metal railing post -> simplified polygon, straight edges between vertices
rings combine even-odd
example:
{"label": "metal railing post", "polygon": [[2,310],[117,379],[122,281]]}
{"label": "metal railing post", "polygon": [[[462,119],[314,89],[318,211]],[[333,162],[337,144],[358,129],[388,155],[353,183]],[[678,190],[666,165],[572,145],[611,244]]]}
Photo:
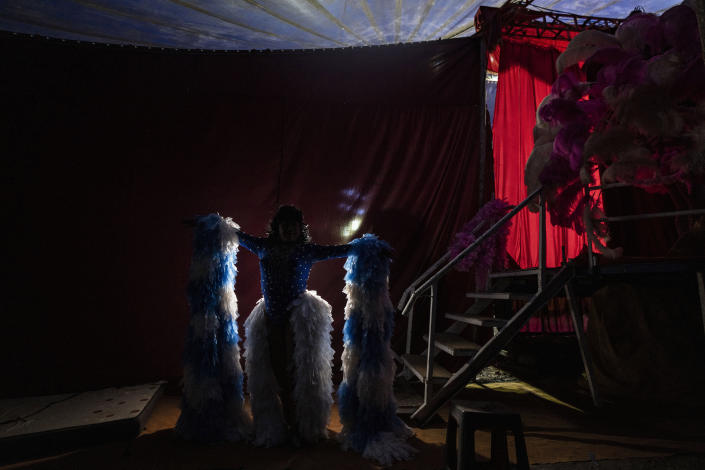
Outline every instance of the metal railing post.
{"label": "metal railing post", "polygon": [[405,354],[411,354],[412,338],[413,321],[414,315],[414,309],[412,303],[408,316],[407,330],[406,341],[406,347]]}
{"label": "metal railing post", "polygon": [[430,288],[429,328],[428,333],[428,342],[426,362],[426,372],[424,388],[424,403],[428,403],[431,398],[433,391],[433,365],[435,345],[435,326],[437,302],[438,288],[437,282],[434,282]]}
{"label": "metal railing post", "polygon": [[416,288],[424,279],[435,272],[436,270],[450,259],[450,252],[447,252],[439,259],[413,282],[403,293],[398,305],[398,309],[402,309],[410,299]]}
{"label": "metal railing post", "polygon": [[487,138],[487,134],[486,91],[487,65],[486,40],[481,40],[480,61],[481,75],[482,79],[480,85],[480,97],[481,101],[480,106],[482,116],[480,120],[479,151],[480,152],[479,159],[478,194],[478,201],[483,205],[486,201],[484,197],[485,185],[484,187],[485,180],[486,164],[487,156],[486,154],[487,146],[486,142]]}
{"label": "metal railing post", "polygon": [[[436,272],[441,266],[449,261],[451,257],[450,251],[448,251],[422,274],[414,280],[402,295],[397,307],[399,311],[402,310],[402,315],[405,315],[407,305],[415,298],[416,288],[425,278]],[[483,220],[478,223],[471,233],[475,236],[486,225],[486,221]]]}
{"label": "metal railing post", "polygon": [[538,291],[540,292],[544,289],[546,282],[546,203],[543,191],[539,195],[539,203],[540,207],[539,218],[539,227],[540,231],[539,235],[538,260]]}
{"label": "metal railing post", "polygon": [[583,316],[583,310],[580,301],[575,292],[572,280],[565,285],[564,289],[579,347],[590,392],[595,406],[600,406],[600,402],[593,372],[592,359],[589,346],[587,340],[584,329]]}
{"label": "metal railing post", "polygon": [[[585,235],[586,239],[587,248],[588,266],[589,272],[592,272],[594,268],[594,263],[593,244],[588,234]],[[585,196],[588,200],[592,197],[590,193],[593,188],[586,185],[585,188]]]}
{"label": "metal railing post", "polygon": [[698,287],[698,292],[703,323],[704,333],[705,331],[705,277],[703,271],[698,271],[700,272],[696,272],[696,279]]}

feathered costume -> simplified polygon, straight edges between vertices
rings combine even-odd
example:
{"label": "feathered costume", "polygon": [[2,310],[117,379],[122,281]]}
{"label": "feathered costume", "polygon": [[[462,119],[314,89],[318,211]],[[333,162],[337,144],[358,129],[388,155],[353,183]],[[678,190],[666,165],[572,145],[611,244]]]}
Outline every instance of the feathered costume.
{"label": "feathered costume", "polygon": [[362,238],[351,241],[352,249],[345,264],[347,284],[344,291],[348,298],[345,311],[343,366],[344,377],[338,391],[339,411],[343,429],[340,437],[344,448],[362,453],[363,457],[377,460],[381,465],[389,465],[395,460],[408,460],[416,450],[405,441],[413,432],[396,416],[396,404],[393,392],[393,382],[395,370],[389,341],[393,331],[393,318],[394,310],[388,293],[389,257],[390,248],[386,243],[369,234],[365,234]]}
{"label": "feathered costume", "polygon": [[234,290],[238,244],[237,227],[230,218],[223,218],[216,214],[197,218],[194,239],[194,248],[187,291],[191,315],[187,336],[184,357],[184,387],[182,401],[182,411],[175,429],[183,438],[202,441],[238,440],[249,437],[251,423],[243,408],[243,379],[238,346],[239,339],[236,320],[238,316],[237,299]]}
{"label": "feathered costume", "polygon": [[[314,262],[348,255],[345,293],[348,297],[345,312],[343,367],[344,378],[338,392],[343,429],[340,437],[344,448],[353,450],[384,465],[411,457],[415,451],[405,440],[413,433],[397,416],[392,386],[395,372],[390,345],[394,311],[388,294],[389,246],[370,233],[343,246],[323,246],[307,243],[282,243],[245,234],[229,219],[213,214],[198,219],[188,292],[191,314],[185,354],[185,382],[182,413],[177,424],[177,432],[185,438],[205,441],[242,439],[251,435],[252,424],[243,411],[242,372],[239,361],[237,326],[237,302],[234,292],[237,250],[240,243],[260,258],[263,297],[246,320],[245,360],[254,426],[254,444],[272,446],[288,441],[292,433],[303,442],[315,442],[327,436],[327,425],[333,400],[331,331],[332,321],[330,305],[313,291],[306,290],[308,275]],[[288,323],[293,340],[293,418],[288,424],[280,398],[281,390],[272,365],[268,328],[278,327]]]}
{"label": "feathered costume", "polygon": [[305,442],[313,443],[327,436],[327,425],[333,400],[332,371],[333,350],[330,346],[332,325],[331,306],[314,292],[305,289],[312,264],[318,261],[347,256],[349,245],[325,246],[308,243],[284,243],[240,233],[241,244],[259,257],[263,298],[259,301],[245,323],[245,360],[254,425],[255,445],[271,446],[281,444],[290,437],[285,415],[288,410],[282,409],[281,389],[274,372],[269,347],[268,328],[288,322],[294,344],[290,375],[293,380],[293,416],[290,424],[295,437]]}
{"label": "feathered costume", "polygon": [[[466,272],[473,268],[475,272],[475,281],[477,289],[486,289],[489,274],[492,269],[505,270],[507,259],[506,249],[507,239],[511,226],[511,220],[482,243],[480,247],[469,253],[455,266],[457,270]],[[448,250],[452,259],[461,253],[465,248],[474,243],[480,234],[474,232],[482,224],[482,230],[487,230],[495,224],[513,208],[506,201],[499,199],[493,199],[485,204],[471,220],[466,223],[456,235]]]}
{"label": "feathered costume", "polygon": [[553,85],[551,94],[539,105],[534,133],[535,145],[525,170],[525,182],[529,191],[543,184],[552,224],[572,228],[579,233],[585,232],[598,250],[607,256],[619,257],[622,249],[610,249],[600,240],[607,237],[607,230],[598,201],[584,196],[584,186],[592,183],[594,169],[601,168],[601,184],[617,181],[629,183],[650,192],[666,192],[669,184],[682,181],[689,190],[705,172],[705,79],[705,65],[701,54],[696,13],[685,3],[670,8],[659,16],[648,13],[632,13],[613,34],[595,31],[584,31],[575,36],[556,64],[559,76]]}
{"label": "feathered costume", "polygon": [[[331,306],[313,291],[305,291],[292,304],[290,320],[294,338],[294,388],[293,392],[295,433],[302,441],[312,443],[327,437],[327,426],[333,401],[332,370],[333,350],[330,344],[330,335],[332,328]],[[267,337],[267,327],[265,301],[261,298],[246,321],[245,357],[249,391],[254,424],[255,444],[270,447],[286,442],[290,437],[279,396],[280,389],[272,369]]]}

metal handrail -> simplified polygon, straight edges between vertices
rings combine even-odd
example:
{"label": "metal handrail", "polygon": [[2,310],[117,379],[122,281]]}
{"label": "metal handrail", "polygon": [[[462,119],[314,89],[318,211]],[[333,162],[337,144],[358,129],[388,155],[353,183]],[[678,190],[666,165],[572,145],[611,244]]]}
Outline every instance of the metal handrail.
{"label": "metal handrail", "polygon": [[621,222],[637,220],[642,220],[656,218],[677,217],[681,216],[705,214],[705,209],[690,209],[692,210],[673,211],[627,215],[621,216],[611,216],[598,218],[595,220],[606,222]]}
{"label": "metal handrail", "polygon": [[[414,305],[418,297],[430,290],[429,318],[426,353],[426,368],[424,381],[424,407],[432,400],[439,401],[439,397],[433,397],[433,359],[435,347],[435,326],[438,297],[438,283],[441,278],[471,251],[476,249],[529,204],[538,195],[540,208],[539,217],[540,231],[539,235],[538,270],[538,290],[533,299],[555,295],[551,290],[555,288],[556,277],[548,284],[546,277],[546,201],[542,191],[544,187],[539,187],[506,214],[468,246],[444,265],[442,264],[451,256],[448,252],[421,275],[406,289],[399,303],[400,308],[403,304],[402,315],[410,314],[408,324],[406,352],[410,354],[411,342],[411,331],[413,323]],[[667,213],[657,213],[611,217],[604,217],[598,220],[615,222],[658,217],[701,214],[705,209],[686,210]],[[622,182],[608,185],[593,186],[585,185],[584,189],[585,197],[590,197],[590,191],[625,186]],[[586,239],[588,252],[588,266],[592,272],[594,265],[592,242]],[[698,273],[701,300],[705,298],[705,292],[703,288],[702,273]],[[440,269],[417,288],[418,284],[441,265]],[[463,374],[470,375],[461,369],[450,380],[456,380]],[[703,314],[705,319],[705,307],[703,307]],[[700,302],[705,306],[705,301]],[[565,271],[566,265],[561,271]]]}
{"label": "metal handrail", "polygon": [[[647,213],[617,216],[607,216],[595,219],[596,220],[602,222],[618,222],[656,218],[676,217],[690,215],[699,215],[705,213],[705,209],[691,209],[687,210],[679,210],[651,213]],[[593,191],[629,187],[640,187],[628,182],[617,182],[586,187],[586,195]]]}
{"label": "metal handrail", "polygon": [[621,182],[617,182],[615,183],[600,184],[598,185],[593,186],[589,186],[586,188],[590,191],[603,190],[619,188],[627,187],[631,187],[634,186],[628,183]]}
{"label": "metal handrail", "polygon": [[[449,256],[448,253],[415,281],[405,293],[404,298],[409,290],[412,289],[401,315],[405,315],[407,311],[411,307],[408,325],[406,350],[408,355],[411,345],[411,330],[413,323],[413,309],[417,296],[430,290],[429,320],[427,340],[426,359],[426,368],[424,380],[424,404],[429,402],[433,392],[433,370],[434,366],[433,359],[434,355],[436,310],[438,301],[438,280],[443,276],[470,252],[475,249],[503,226],[530,203],[535,197],[539,195],[541,228],[539,244],[539,293],[543,290],[545,265],[545,200],[541,193],[543,187],[539,187],[506,214],[468,246],[447,263],[428,279],[417,289],[413,286],[429,274]],[[474,229],[480,229],[480,225]]]}
{"label": "metal handrail", "polygon": [[[415,279],[403,293],[398,304],[398,309],[405,305],[407,299],[418,285],[428,276],[434,272],[435,270],[449,259],[451,255],[450,251],[448,251],[430,267],[423,273]],[[471,233],[474,235],[487,224],[484,220],[478,223]]]}
{"label": "metal handrail", "polygon": [[[705,209],[691,209],[687,210],[678,210],[661,212],[645,213],[640,213],[628,215],[612,216],[606,216],[594,219],[599,222],[626,222],[658,218],[662,218],[688,216],[705,214]],[[617,182],[615,183],[603,184],[592,186],[585,186],[585,193],[586,197],[590,197],[590,193],[594,191],[617,188],[632,187],[638,187],[633,184],[625,182]],[[594,259],[593,243],[589,240],[586,241],[588,256],[588,265],[591,271],[592,271],[596,263]]]}
{"label": "metal handrail", "polygon": [[534,198],[540,194],[543,188],[539,187],[499,220],[472,243],[464,249],[417,289],[414,289],[407,301],[402,311],[402,315],[406,314],[409,308],[414,302],[417,296],[422,294],[426,291],[470,252],[475,249],[488,238],[500,229],[506,223],[531,202]]}
{"label": "metal handrail", "polygon": [[430,267],[423,273],[415,279],[403,293],[399,301],[397,308],[401,310],[402,306],[405,306],[408,299],[413,293],[418,284],[437,269],[440,266],[448,260],[450,256],[450,252],[448,251],[440,258]]}

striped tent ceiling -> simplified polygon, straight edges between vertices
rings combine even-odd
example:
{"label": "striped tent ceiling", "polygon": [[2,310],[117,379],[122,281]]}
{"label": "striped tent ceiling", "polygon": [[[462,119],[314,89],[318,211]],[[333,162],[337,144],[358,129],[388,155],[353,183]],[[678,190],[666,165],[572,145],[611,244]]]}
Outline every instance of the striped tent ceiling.
{"label": "striped tent ceiling", "polygon": [[[271,49],[302,49],[362,46],[423,41],[468,36],[474,33],[474,15],[480,6],[500,6],[504,0],[193,0],[3,0],[0,4],[0,30],[84,41],[170,48],[230,50]],[[534,9],[546,9],[591,16],[622,18],[638,6],[649,12],[660,12],[680,2],[669,0],[535,0],[530,7]]]}

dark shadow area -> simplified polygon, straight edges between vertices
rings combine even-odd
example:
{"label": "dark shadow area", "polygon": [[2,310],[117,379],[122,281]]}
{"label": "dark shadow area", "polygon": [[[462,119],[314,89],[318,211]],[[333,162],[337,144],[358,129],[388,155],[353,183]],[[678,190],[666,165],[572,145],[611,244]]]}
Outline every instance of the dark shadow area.
{"label": "dark shadow area", "polygon": [[[43,395],[165,378],[178,381],[189,313],[185,296],[193,234],[181,224],[182,219],[216,211],[237,221],[247,231],[261,236],[274,209],[282,202],[300,205],[317,244],[342,244],[360,233],[343,234],[343,229],[361,216],[360,231],[373,230],[395,248],[397,258],[392,269],[392,297],[396,299],[406,282],[438,256],[436,242],[445,245],[460,225],[477,211],[478,142],[484,110],[480,110],[482,76],[479,39],[469,38],[394,46],[301,52],[184,52],[112,47],[0,34],[0,50],[4,59],[3,94],[0,139],[3,215],[8,227],[2,266],[6,294],[0,300],[6,321],[0,331],[0,367],[6,375],[0,386],[1,397]],[[333,306],[336,357],[340,357],[344,302],[342,261],[317,265],[308,284]],[[256,257],[240,254],[236,289],[240,307],[239,328],[261,294]]]}
{"label": "dark shadow area", "polygon": [[[245,443],[227,443],[199,444],[178,439],[172,430],[168,429],[141,436],[129,443],[117,442],[89,448],[84,448],[71,453],[32,463],[22,467],[40,470],[52,470],[102,468],[109,469],[181,469],[244,470],[267,469],[276,470],[333,469],[378,469],[382,467],[356,453],[343,451],[334,436],[313,446],[297,448],[292,446],[272,448],[258,448]],[[410,444],[418,450],[415,458],[408,462],[398,462],[389,467],[395,469],[434,469],[442,467],[442,447],[426,443],[418,439],[410,439]]]}
{"label": "dark shadow area", "polygon": [[140,424],[135,421],[123,421],[115,423],[105,423],[82,428],[62,430],[59,432],[45,433],[35,436],[21,436],[17,438],[7,438],[0,440],[0,465],[5,465],[31,459],[43,458],[78,451],[103,445],[107,442],[121,442],[128,446],[130,441],[136,438],[140,431]]}

